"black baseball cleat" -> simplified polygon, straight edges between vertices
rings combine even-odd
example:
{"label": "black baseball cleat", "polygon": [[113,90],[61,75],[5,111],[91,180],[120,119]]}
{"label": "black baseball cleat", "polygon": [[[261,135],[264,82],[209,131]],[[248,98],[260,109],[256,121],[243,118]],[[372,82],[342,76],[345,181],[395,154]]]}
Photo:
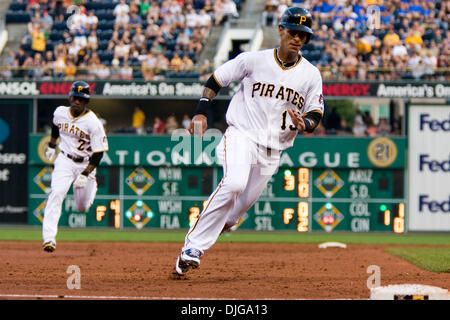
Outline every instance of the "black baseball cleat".
{"label": "black baseball cleat", "polygon": [[55,251],[56,247],[56,244],[52,241],[48,241],[43,244],[43,250],[47,252],[48,252],[52,253],[51,252]]}
{"label": "black baseball cleat", "polygon": [[203,254],[204,253],[200,250],[196,249],[188,249],[184,251],[178,256],[175,266],[175,272],[179,275],[184,275],[191,269],[195,269],[199,267],[200,263],[200,258]]}

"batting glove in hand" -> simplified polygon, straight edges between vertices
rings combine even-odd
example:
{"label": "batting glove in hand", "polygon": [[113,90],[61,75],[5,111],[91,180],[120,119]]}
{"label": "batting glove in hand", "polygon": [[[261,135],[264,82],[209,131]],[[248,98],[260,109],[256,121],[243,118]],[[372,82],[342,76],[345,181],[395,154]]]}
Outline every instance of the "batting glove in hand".
{"label": "batting glove in hand", "polygon": [[45,157],[50,161],[52,161],[55,156],[56,150],[56,149],[51,147],[48,145],[45,150]]}
{"label": "batting glove in hand", "polygon": [[73,185],[75,189],[76,188],[84,188],[86,185],[88,181],[88,177],[82,174],[80,174],[75,181]]}

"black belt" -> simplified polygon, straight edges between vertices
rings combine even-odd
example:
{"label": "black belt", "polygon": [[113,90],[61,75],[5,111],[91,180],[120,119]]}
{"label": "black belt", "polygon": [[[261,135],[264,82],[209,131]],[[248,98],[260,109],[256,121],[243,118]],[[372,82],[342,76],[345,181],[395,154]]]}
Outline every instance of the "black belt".
{"label": "black belt", "polygon": [[261,145],[257,143],[257,146],[261,148],[266,149],[266,152],[268,156],[271,156],[272,154],[272,152],[276,152],[281,153],[281,151],[276,149],[274,149]]}
{"label": "black belt", "polygon": [[63,154],[73,161],[79,163],[84,162],[85,158],[83,157],[77,157],[67,153],[62,150],[61,151],[62,155]]}

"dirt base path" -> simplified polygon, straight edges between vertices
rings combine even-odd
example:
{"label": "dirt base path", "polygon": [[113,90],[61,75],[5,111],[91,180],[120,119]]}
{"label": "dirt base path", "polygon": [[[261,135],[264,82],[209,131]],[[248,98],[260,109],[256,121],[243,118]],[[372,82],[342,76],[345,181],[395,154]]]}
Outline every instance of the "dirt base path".
{"label": "dirt base path", "polygon": [[[383,248],[395,246],[365,245],[348,245],[347,249],[336,248],[318,249],[317,244],[266,244],[218,243],[205,254],[200,268],[192,272],[187,280],[171,280],[170,275],[182,244],[172,243],[143,243],[59,242],[55,253],[47,253],[42,250],[40,242],[0,242],[0,299],[9,299],[5,295],[25,295],[27,299],[50,295],[66,296],[143,297],[150,299],[190,298],[212,299],[368,299],[370,294],[367,284],[368,276],[367,269],[371,264],[381,267],[381,285],[398,284],[425,284],[450,289],[450,273],[441,274],[428,272],[408,262],[384,252]],[[79,266],[81,273],[81,289],[67,289],[67,281],[70,276],[66,271],[70,265]]]}

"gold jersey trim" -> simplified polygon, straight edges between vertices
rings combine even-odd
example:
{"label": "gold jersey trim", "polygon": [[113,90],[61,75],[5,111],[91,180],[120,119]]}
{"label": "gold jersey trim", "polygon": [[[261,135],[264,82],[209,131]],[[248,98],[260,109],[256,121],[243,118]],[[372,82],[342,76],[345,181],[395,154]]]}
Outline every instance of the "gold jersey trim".
{"label": "gold jersey trim", "polygon": [[277,48],[274,48],[273,55],[275,60],[279,67],[283,70],[288,70],[293,68],[297,66],[302,60],[302,55],[300,55],[300,57],[297,62],[293,65],[288,67],[284,67],[281,63],[278,57],[277,56]]}

